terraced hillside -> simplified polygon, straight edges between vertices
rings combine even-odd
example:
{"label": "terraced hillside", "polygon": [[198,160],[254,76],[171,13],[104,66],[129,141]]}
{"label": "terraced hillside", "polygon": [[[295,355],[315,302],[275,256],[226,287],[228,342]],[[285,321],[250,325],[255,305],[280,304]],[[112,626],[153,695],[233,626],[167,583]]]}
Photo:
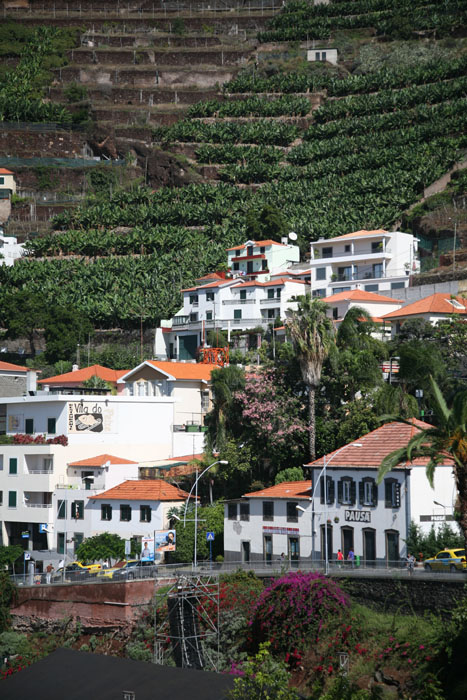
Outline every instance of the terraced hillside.
{"label": "terraced hillside", "polygon": [[[86,86],[103,138],[112,143],[117,156],[131,149],[139,162],[170,152],[197,183],[151,190],[142,186],[86,203],[59,215],[53,225],[55,232],[30,242],[30,258],[10,270],[0,269],[2,288],[9,293],[23,287],[65,306],[80,308],[100,327],[137,324],[142,316],[151,325],[179,308],[179,289],[224,261],[224,249],[248,238],[247,219],[267,207],[280,208],[289,230],[297,231],[303,251],[318,237],[328,238],[362,228],[395,228],[406,210],[422,198],[426,188],[466,158],[467,84],[467,43],[464,37],[466,0],[447,0],[441,4],[419,0],[336,0],[327,4],[288,2],[280,12],[233,7],[234,12],[217,12],[213,18],[178,7],[154,17],[157,31],[141,48],[138,33],[151,11],[145,3],[138,19],[116,17],[110,30],[101,16],[86,27],[86,41],[94,28],[94,45],[73,50],[69,66],[59,69],[49,96],[60,101],[67,80]],[[307,48],[338,48],[338,65],[306,62]],[[183,21],[183,33],[175,37],[165,31],[178,20]],[[123,66],[132,60],[131,81]],[[62,24],[78,18],[55,17]],[[23,20],[39,22],[39,16]]]}

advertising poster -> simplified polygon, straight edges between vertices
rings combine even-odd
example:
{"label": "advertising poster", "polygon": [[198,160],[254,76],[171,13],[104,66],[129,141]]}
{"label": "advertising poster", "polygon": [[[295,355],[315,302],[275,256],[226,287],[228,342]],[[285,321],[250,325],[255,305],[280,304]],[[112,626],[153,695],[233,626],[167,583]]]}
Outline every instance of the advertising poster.
{"label": "advertising poster", "polygon": [[24,416],[21,414],[9,414],[8,417],[8,432],[20,433],[24,433]]}
{"label": "advertising poster", "polygon": [[91,433],[114,432],[114,413],[113,409],[103,407],[101,403],[85,402],[70,402],[68,405],[68,433]]}
{"label": "advertising poster", "polygon": [[154,538],[143,538],[141,545],[142,549],[141,550],[141,560],[146,561],[154,561],[155,557],[154,546]]}
{"label": "advertising poster", "polygon": [[155,548],[156,552],[175,551],[176,547],[176,530],[162,530],[155,532]]}

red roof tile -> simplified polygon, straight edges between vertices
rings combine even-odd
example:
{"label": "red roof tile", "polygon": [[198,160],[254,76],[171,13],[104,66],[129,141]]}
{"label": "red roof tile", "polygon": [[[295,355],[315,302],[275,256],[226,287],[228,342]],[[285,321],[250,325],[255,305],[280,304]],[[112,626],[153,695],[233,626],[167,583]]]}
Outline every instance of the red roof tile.
{"label": "red roof tile", "polygon": [[138,462],[122,458],[107,454],[103,454],[98,456],[70,463],[69,462],[69,466],[78,466],[101,467],[108,463],[112,465],[138,464]]}
{"label": "red roof tile", "polygon": [[64,385],[68,383],[80,384],[85,381],[95,376],[96,376],[105,381],[115,383],[118,379],[130,370],[114,370],[98,365],[94,365],[74,371],[40,380],[39,383],[47,385],[49,384]]}
{"label": "red roof tile", "polygon": [[[270,240],[265,240],[263,241],[252,241],[253,246],[257,247],[260,246],[260,247],[264,246],[264,247],[272,245],[284,246],[285,244],[276,241]],[[226,249],[227,251],[236,250],[240,250],[246,248],[247,246],[248,245],[244,244],[242,245],[241,245]]]}
{"label": "red roof tile", "polygon": [[356,301],[382,303],[390,303],[402,305],[403,301],[386,296],[358,289],[354,290],[339,292],[321,300],[327,303],[332,303],[342,301]]}
{"label": "red roof tile", "polygon": [[168,483],[161,479],[146,479],[144,480],[129,480],[100,494],[90,497],[90,500],[123,500],[146,501],[186,501],[189,495],[188,493],[171,484]]}
{"label": "red roof tile", "polygon": [[[467,300],[458,295],[454,297],[447,293],[437,293],[411,303],[401,309],[389,313],[384,316],[384,320],[394,318],[398,318],[412,315],[425,314],[441,314],[445,315],[454,314],[467,314]],[[463,308],[458,308],[451,302],[455,301],[460,304]]]}
{"label": "red roof tile", "polygon": [[25,373],[32,370],[26,367],[6,362],[0,361],[0,371],[11,371]]}
{"label": "red roof tile", "polygon": [[0,174],[6,174],[11,175],[15,174],[13,172],[9,170],[4,168],[0,168]]}
{"label": "red roof tile", "polygon": [[335,241],[356,237],[373,236],[381,234],[388,234],[387,230],[378,229],[380,230],[361,230],[351,233],[346,234],[336,237],[331,238],[324,241],[317,241],[320,243],[331,243]]}
{"label": "red roof tile", "polygon": [[206,289],[216,288],[233,282],[232,278],[225,279],[224,277],[219,279],[212,282],[196,286],[189,288],[185,288],[180,291],[185,292],[196,291]]}
{"label": "red roof tile", "polygon": [[148,364],[172,376],[176,379],[199,380],[209,381],[211,377],[211,373],[213,369],[217,369],[220,368],[216,365],[197,363],[189,363],[148,360]]}
{"label": "red roof tile", "polygon": [[[345,468],[379,468],[384,457],[395,450],[406,446],[413,435],[417,433],[417,426],[423,429],[431,427],[428,423],[412,418],[412,425],[398,422],[390,422],[350,443],[343,448],[334,451],[326,455],[326,460],[329,466]],[[426,465],[428,461],[427,457],[414,460],[409,466],[416,465]],[[322,457],[308,465],[315,467],[324,467],[324,458]],[[451,464],[450,459],[446,458],[446,464]],[[361,443],[361,447],[355,446],[355,443]],[[339,455],[333,458],[339,451]]]}
{"label": "red roof tile", "polygon": [[303,499],[309,500],[310,496],[311,484],[309,480],[308,481],[286,482],[258,491],[245,494],[244,497],[253,498],[262,498]]}

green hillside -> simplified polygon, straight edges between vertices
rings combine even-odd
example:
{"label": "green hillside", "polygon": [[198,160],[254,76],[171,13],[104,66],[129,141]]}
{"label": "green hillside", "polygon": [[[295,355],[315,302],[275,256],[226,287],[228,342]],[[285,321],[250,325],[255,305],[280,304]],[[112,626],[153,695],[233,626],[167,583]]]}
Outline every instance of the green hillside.
{"label": "green hillside", "polygon": [[[11,268],[0,267],[3,300],[22,287],[52,303],[81,310],[99,327],[138,325],[142,315],[148,325],[171,315],[180,306],[179,290],[225,261],[224,248],[244,242],[248,235],[246,217],[268,206],[279,207],[290,230],[297,231],[303,252],[311,239],[329,238],[363,228],[395,228],[406,210],[422,198],[424,189],[465,158],[467,143],[467,42],[464,37],[467,15],[467,0],[450,0],[440,3],[417,0],[357,0],[349,2],[336,1],[317,7],[301,1],[288,2],[258,37],[256,59],[224,85],[217,98],[192,105],[177,123],[153,129],[153,145],[187,155],[191,166],[208,177],[205,183],[153,191],[141,186],[114,193],[110,198],[94,197],[81,206],[55,218],[53,233],[29,242],[29,259]],[[339,65],[307,62],[304,40],[312,39],[339,50]]]}

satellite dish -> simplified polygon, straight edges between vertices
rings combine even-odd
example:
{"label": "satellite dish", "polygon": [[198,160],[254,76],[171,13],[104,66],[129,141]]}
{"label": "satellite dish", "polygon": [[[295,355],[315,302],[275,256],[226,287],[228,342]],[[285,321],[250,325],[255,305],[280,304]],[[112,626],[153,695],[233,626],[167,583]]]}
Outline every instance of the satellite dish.
{"label": "satellite dish", "polygon": [[297,239],[297,234],[293,231],[288,234],[288,238],[293,241],[296,241]]}

